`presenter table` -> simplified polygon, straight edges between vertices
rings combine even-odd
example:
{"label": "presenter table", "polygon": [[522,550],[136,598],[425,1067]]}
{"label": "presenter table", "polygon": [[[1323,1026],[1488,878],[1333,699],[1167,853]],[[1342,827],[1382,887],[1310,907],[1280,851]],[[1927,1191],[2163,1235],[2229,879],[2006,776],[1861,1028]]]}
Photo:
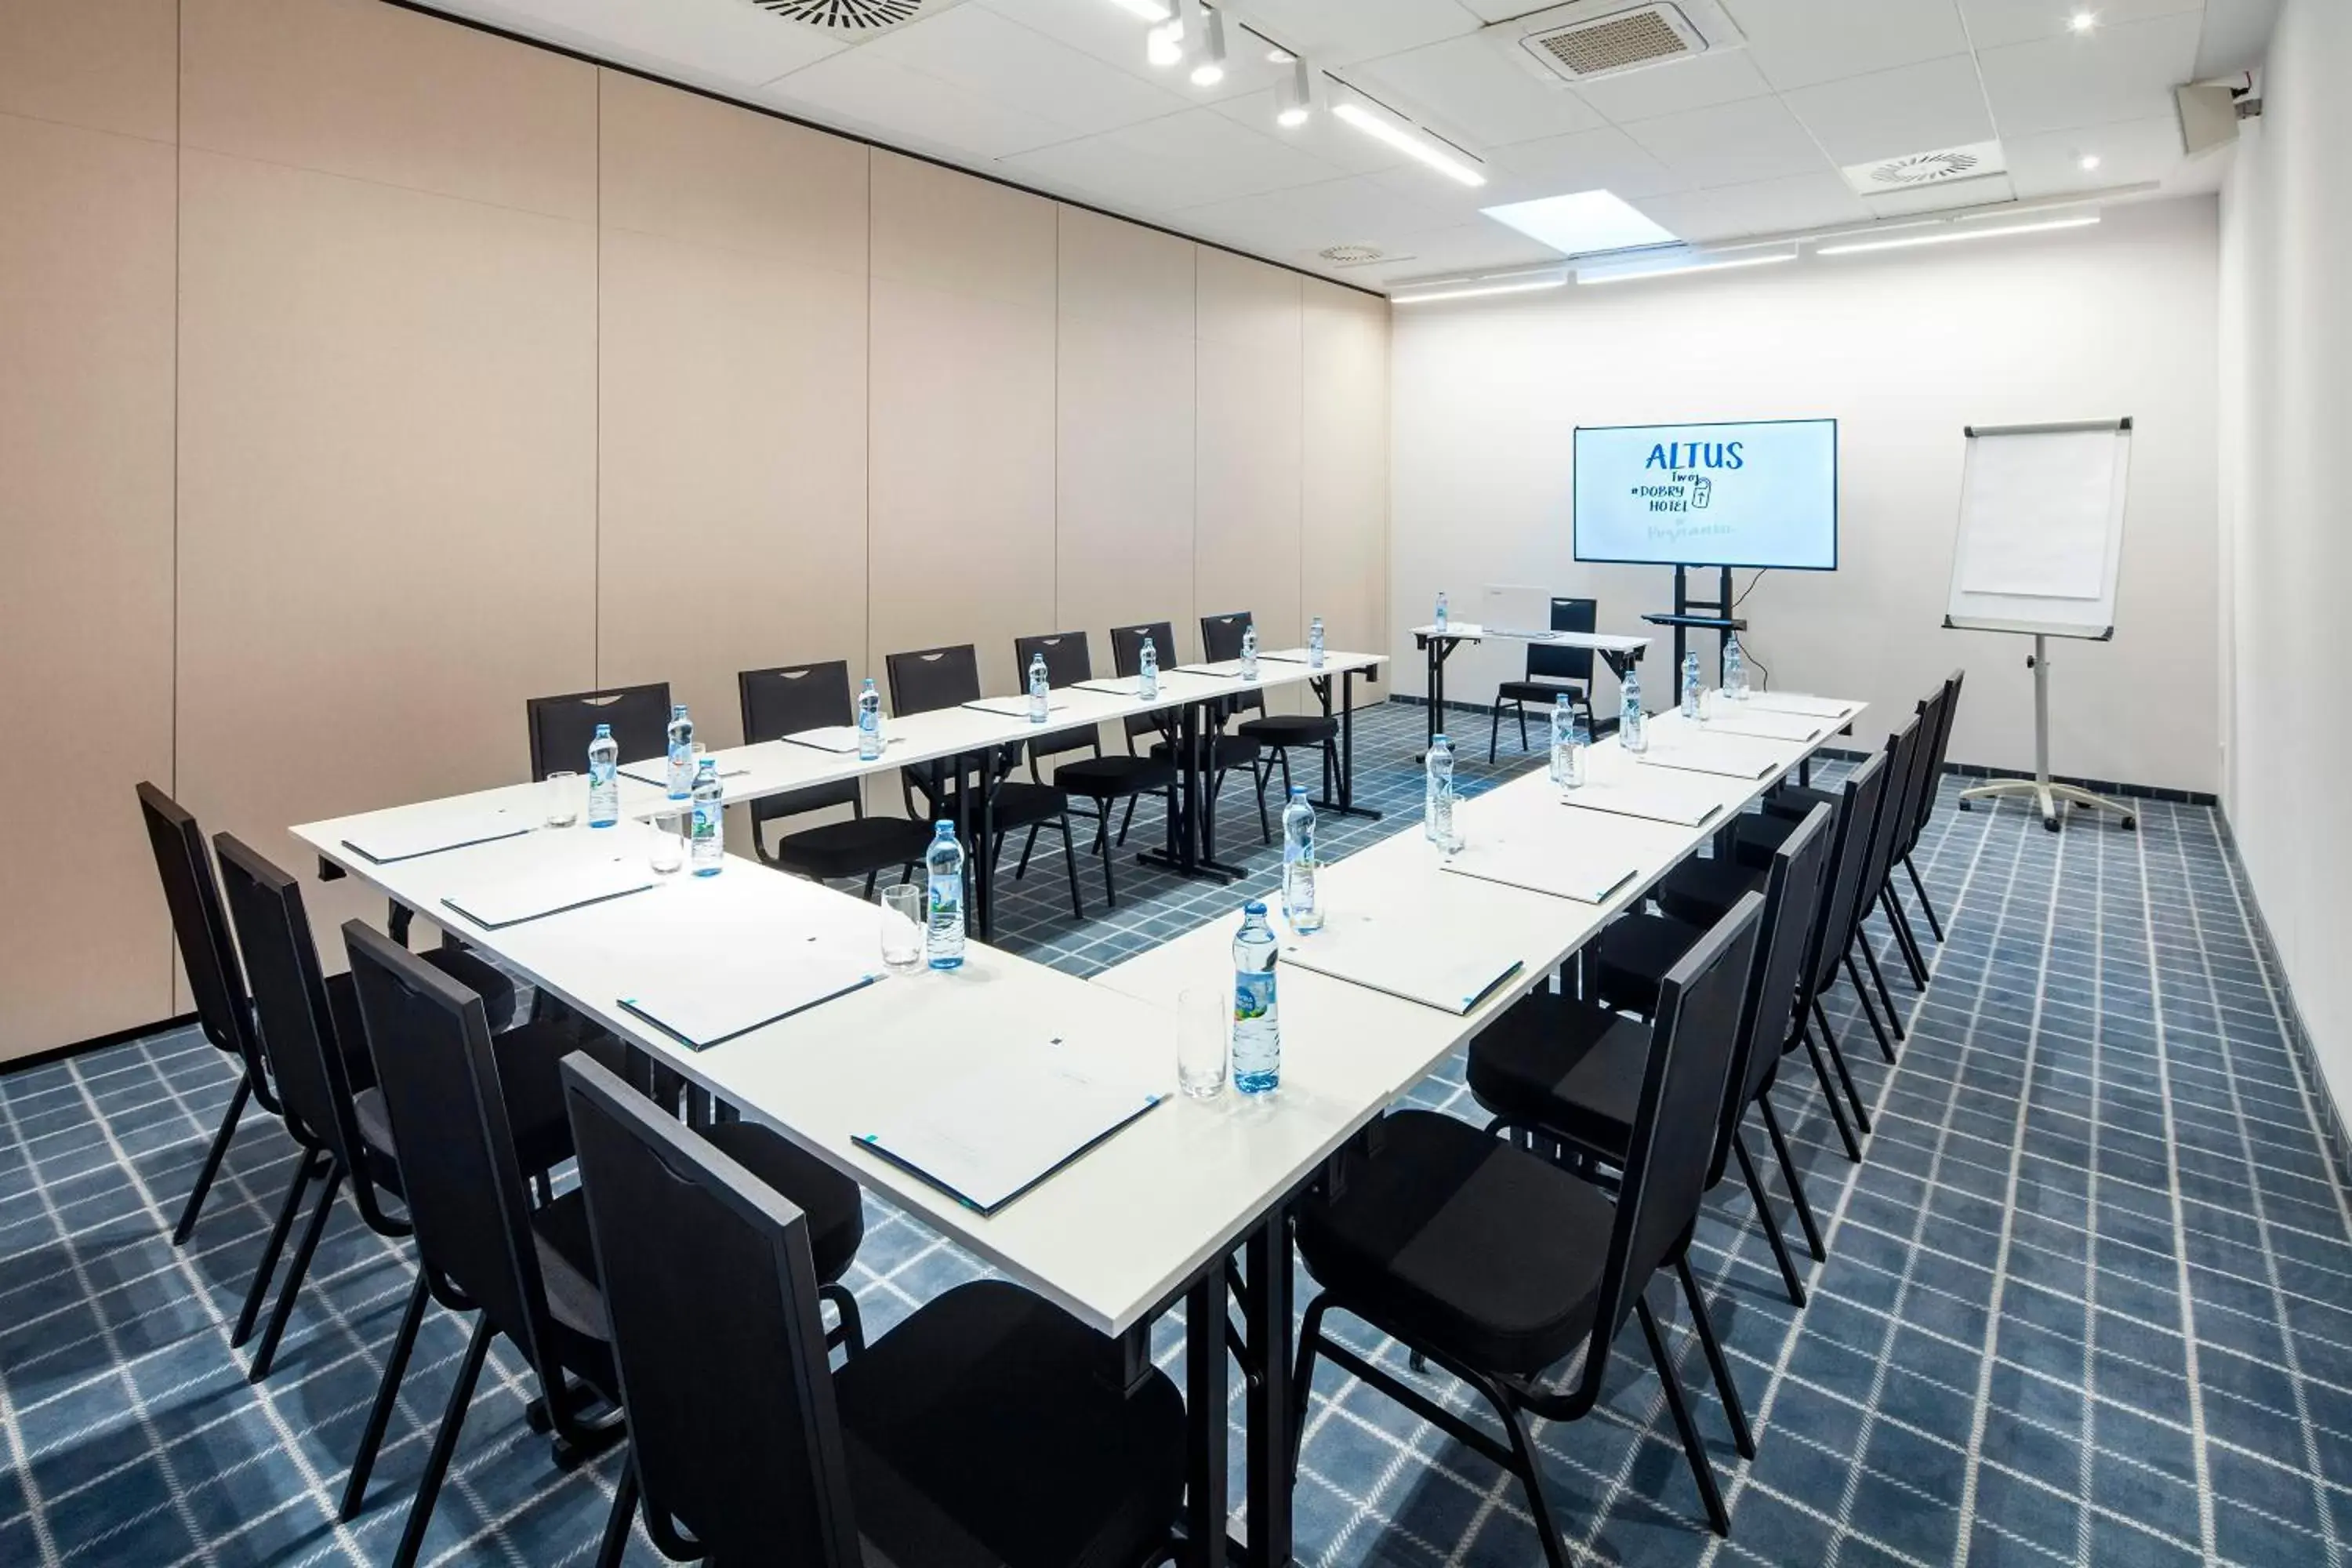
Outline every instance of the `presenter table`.
{"label": "presenter table", "polygon": [[1424,626],[1412,628],[1417,647],[1425,652],[1429,711],[1427,736],[1432,742],[1442,731],[1444,702],[1444,666],[1459,643],[1490,640],[1507,640],[1571,648],[1587,648],[1598,653],[1620,681],[1640,659],[1650,640],[1643,637],[1530,629],[1511,629],[1451,623],[1445,627]]}

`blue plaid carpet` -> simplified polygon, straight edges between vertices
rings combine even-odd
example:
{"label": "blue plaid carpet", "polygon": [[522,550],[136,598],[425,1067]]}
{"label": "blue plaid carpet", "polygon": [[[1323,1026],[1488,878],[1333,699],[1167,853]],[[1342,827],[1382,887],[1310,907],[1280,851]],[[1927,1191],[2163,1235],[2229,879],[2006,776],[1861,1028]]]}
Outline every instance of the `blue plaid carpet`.
{"label": "blue plaid carpet", "polygon": [[[1712,1196],[1696,1257],[1757,1426],[1759,1459],[1737,1459],[1680,1310],[1664,1312],[1733,1512],[1729,1542],[1709,1537],[1645,1357],[1622,1345],[1601,1410],[1580,1424],[1537,1428],[1552,1501],[1584,1559],[1620,1563],[2341,1563],[2352,1502],[2352,1211],[2321,1130],[2326,1118],[2216,813],[2142,802],[2137,835],[2090,821],[2053,837],[2014,805],[1958,814],[1951,780],[1919,859],[1949,934],[1924,999],[1906,989],[1883,931],[1881,953],[1912,1037],[1886,1068],[1848,994],[1832,1011],[1876,1122],[1863,1166],[1849,1164],[1804,1074],[1776,1089],[1830,1244],[1805,1310],[1790,1309],[1736,1182]],[[0,1078],[0,1563],[381,1563],[388,1558],[465,1332],[437,1307],[428,1316],[365,1514],[340,1526],[332,1506],[412,1275],[404,1257],[343,1214],[327,1234],[271,1379],[253,1388],[226,1335],[293,1156],[276,1126],[250,1117],[188,1248],[166,1233],[233,1081],[222,1058],[185,1029]],[[1298,1493],[1300,1557],[1308,1563],[1524,1565],[1541,1562],[1516,1482],[1328,1365],[1318,1377]],[[428,1561],[550,1565],[590,1557],[619,1461],[560,1476],[522,1416],[530,1390],[502,1345],[472,1409],[425,1552]],[[1181,883],[1123,862],[1119,908],[1104,910],[1098,864],[1079,863],[1088,917],[1074,921],[1054,840],[1002,904],[1005,944],[1086,974],[1271,889],[1274,861],[1237,780],[1224,809],[1225,852],[1256,869],[1241,889]],[[876,1206],[853,1279],[873,1333],[979,1268],[908,1220]],[[1420,709],[1388,707],[1359,725],[1360,799],[1391,820],[1323,824],[1332,858],[1418,818]],[[1415,1090],[1416,1103],[1474,1116],[1455,1061]],[[1465,758],[1465,792],[1532,763],[1508,751],[1496,768]],[[1358,1331],[1359,1348],[1402,1370],[1402,1349]],[[1430,1378],[1433,1396],[1472,1409],[1447,1379]],[[1162,1326],[1161,1360],[1179,1361],[1174,1327]]]}

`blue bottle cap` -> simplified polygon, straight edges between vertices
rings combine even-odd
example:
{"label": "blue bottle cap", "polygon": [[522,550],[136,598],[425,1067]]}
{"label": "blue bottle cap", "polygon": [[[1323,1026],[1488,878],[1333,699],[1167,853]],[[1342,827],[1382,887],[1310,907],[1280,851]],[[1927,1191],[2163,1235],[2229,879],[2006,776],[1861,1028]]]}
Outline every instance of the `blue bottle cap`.
{"label": "blue bottle cap", "polygon": [[1447,736],[1442,732],[1433,737],[1433,745],[1442,745],[1450,744]]}
{"label": "blue bottle cap", "polygon": [[1262,917],[1267,913],[1267,907],[1263,901],[1252,900],[1244,905],[1244,915]]}
{"label": "blue bottle cap", "polygon": [[955,836],[956,828],[952,819],[942,818],[935,821],[934,829],[935,839],[940,837]]}
{"label": "blue bottle cap", "polygon": [[595,737],[600,738],[609,736],[612,731],[609,723],[600,723],[596,725]]}

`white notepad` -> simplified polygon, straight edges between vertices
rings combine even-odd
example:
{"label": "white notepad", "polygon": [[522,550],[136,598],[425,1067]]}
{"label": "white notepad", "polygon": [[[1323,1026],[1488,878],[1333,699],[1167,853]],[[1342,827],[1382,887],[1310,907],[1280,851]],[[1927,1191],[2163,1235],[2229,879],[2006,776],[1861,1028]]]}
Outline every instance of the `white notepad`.
{"label": "white notepad", "polygon": [[656,883],[641,857],[614,858],[577,861],[505,874],[476,887],[444,894],[442,903],[487,929],[499,929],[650,889]]}
{"label": "white notepad", "polygon": [[1653,733],[1640,766],[1754,781],[1763,780],[1784,768],[1788,761],[1779,744],[1754,737],[1706,731],[1694,725]]}
{"label": "white notepad", "polygon": [[1640,874],[1633,858],[1591,841],[1586,834],[1504,830],[1483,832],[1441,863],[1442,870],[1588,904],[1600,905]]}
{"label": "white notepad", "polygon": [[[1010,718],[1024,719],[1028,718],[1028,700],[1025,696],[1016,697],[984,698],[965,702],[960,705],[966,709]],[[1048,714],[1067,710],[1067,702],[1048,696]]]}
{"label": "white notepad", "polygon": [[[832,726],[797,732],[782,737],[787,742],[837,754],[855,754],[859,749],[858,731],[853,726]],[[898,743],[903,738],[885,733],[884,747]]]}
{"label": "white notepad", "polygon": [[1744,707],[1766,711],[1781,712],[1826,719],[1843,719],[1850,715],[1855,706],[1853,702],[1798,693],[1752,691],[1745,700]]}
{"label": "white notepad", "polygon": [[1574,808],[1638,817],[1689,827],[1701,826],[1722,814],[1723,808],[1716,789],[1700,783],[1697,776],[1622,761],[1618,767],[1625,775],[1590,779],[1586,784],[1563,795],[1563,804]]}
{"label": "white notepad", "polygon": [[519,807],[483,807],[458,813],[410,814],[358,829],[341,842],[374,864],[383,865],[514,837],[531,831],[543,817],[543,814]]}
{"label": "white notepad", "polygon": [[1804,744],[1819,741],[1831,726],[1828,721],[1810,716],[1770,710],[1746,710],[1743,704],[1720,703],[1699,727],[1703,732],[1749,737]]}
{"label": "white notepad", "polygon": [[908,1172],[984,1215],[993,1214],[1160,1103],[1166,1096],[1081,1066],[1068,1047],[1041,1045],[959,1078],[907,1106],[878,1119],[873,1131],[855,1136],[856,1145]]}
{"label": "white notepad", "polygon": [[[647,762],[623,765],[618,770],[622,776],[667,791],[668,782],[667,759],[657,759]],[[721,780],[746,776],[751,772],[748,766],[722,767],[717,770]]]}
{"label": "white notepad", "polygon": [[1183,664],[1173,667],[1177,672],[1215,679],[1241,679],[1244,673],[1240,659],[1224,661]]}
{"label": "white notepad", "polygon": [[[1261,650],[1259,657],[1262,661],[1270,660],[1279,662],[1300,664],[1312,664],[1311,651],[1303,647],[1272,651]],[[1326,660],[1332,657],[1327,648]]]}
{"label": "white notepad", "polygon": [[1279,946],[1282,963],[1460,1016],[1467,1013],[1521,970],[1520,961],[1498,959],[1490,949],[1465,931],[1460,942],[1433,941],[1427,923],[1401,916],[1394,921],[1363,911],[1332,912],[1322,929],[1309,936],[1287,936]]}
{"label": "white notepad", "polygon": [[867,956],[838,942],[816,936],[762,951],[754,963],[734,954],[702,962],[665,953],[656,972],[638,983],[633,994],[618,998],[620,1006],[693,1050],[704,1050],[874,984],[880,977]]}

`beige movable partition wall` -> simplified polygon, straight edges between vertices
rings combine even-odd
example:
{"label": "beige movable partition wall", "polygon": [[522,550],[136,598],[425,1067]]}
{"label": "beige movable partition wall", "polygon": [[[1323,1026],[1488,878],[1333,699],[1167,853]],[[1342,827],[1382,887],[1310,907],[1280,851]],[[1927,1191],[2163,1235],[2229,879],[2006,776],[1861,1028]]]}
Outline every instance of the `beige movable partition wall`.
{"label": "beige movable partition wall", "polygon": [[173,192],[172,0],[11,0],[0,8],[0,731],[15,738],[23,756],[0,777],[0,894],[9,932],[0,948],[0,1059],[135,1026],[172,1013],[169,931],[131,785],[143,778],[172,785],[172,411]]}
{"label": "beige movable partition wall", "polygon": [[[179,447],[178,773],[180,798],[211,831],[232,830],[293,871],[310,870],[286,824],[510,781],[527,773],[524,699],[593,682],[595,635],[595,68],[380,5],[187,0],[184,12]],[[382,904],[318,889],[310,911],[319,930]]]}
{"label": "beige movable partition wall", "polygon": [[[1330,647],[1370,652],[1386,647],[1387,559],[1388,302],[1312,279],[1302,281],[1304,381],[1310,393],[1304,401],[1301,617],[1323,616]],[[1379,682],[1359,680],[1355,692],[1357,706],[1386,700],[1386,672]]]}
{"label": "beige movable partition wall", "polygon": [[[1203,247],[1198,264],[1197,490],[1194,595],[1200,615],[1251,611],[1264,647],[1297,647],[1306,631],[1300,614],[1304,387],[1302,280],[1297,273]],[[1201,656],[1196,621],[1177,627],[1186,658]],[[1296,711],[1299,702],[1295,689],[1268,697],[1271,709]]]}

